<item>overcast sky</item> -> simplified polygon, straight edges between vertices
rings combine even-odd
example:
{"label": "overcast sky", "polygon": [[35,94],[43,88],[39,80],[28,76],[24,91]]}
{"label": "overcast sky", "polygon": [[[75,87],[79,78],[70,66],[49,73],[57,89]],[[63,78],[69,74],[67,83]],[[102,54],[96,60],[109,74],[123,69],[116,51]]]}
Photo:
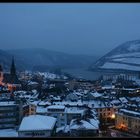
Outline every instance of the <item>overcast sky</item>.
{"label": "overcast sky", "polygon": [[140,3],[109,3],[59,3],[43,3],[34,3],[30,4],[22,3],[18,4],[14,3],[8,4],[9,3],[2,4],[1,2],[0,7],[0,48],[5,49],[34,47],[43,48],[75,54],[103,55],[111,50],[117,46],[127,41],[133,40],[140,39]]}

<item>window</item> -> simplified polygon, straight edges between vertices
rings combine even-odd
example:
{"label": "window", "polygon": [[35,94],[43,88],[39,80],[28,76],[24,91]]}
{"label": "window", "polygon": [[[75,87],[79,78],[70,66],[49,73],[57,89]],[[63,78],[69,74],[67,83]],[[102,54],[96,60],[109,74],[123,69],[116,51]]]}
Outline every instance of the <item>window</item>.
{"label": "window", "polygon": [[64,116],[64,114],[60,114],[60,116]]}
{"label": "window", "polygon": [[31,108],[31,111],[35,111],[34,108]]}
{"label": "window", "polygon": [[132,123],[131,118],[128,122],[128,127],[131,127],[132,125]]}
{"label": "window", "polygon": [[30,133],[25,133],[26,136],[27,134],[27,136],[32,134]]}

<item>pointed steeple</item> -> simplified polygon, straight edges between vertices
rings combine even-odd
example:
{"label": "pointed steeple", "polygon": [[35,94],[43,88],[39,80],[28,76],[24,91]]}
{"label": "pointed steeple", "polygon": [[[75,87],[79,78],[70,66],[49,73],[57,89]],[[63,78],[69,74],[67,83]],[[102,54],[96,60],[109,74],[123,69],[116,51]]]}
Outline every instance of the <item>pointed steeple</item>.
{"label": "pointed steeple", "polygon": [[3,69],[1,63],[0,66],[0,84],[3,80]]}
{"label": "pointed steeple", "polygon": [[16,70],[14,61],[14,57],[12,57],[12,62],[10,72],[11,75],[16,75]]}
{"label": "pointed steeple", "polygon": [[1,63],[0,66],[0,72],[4,71],[3,70]]}

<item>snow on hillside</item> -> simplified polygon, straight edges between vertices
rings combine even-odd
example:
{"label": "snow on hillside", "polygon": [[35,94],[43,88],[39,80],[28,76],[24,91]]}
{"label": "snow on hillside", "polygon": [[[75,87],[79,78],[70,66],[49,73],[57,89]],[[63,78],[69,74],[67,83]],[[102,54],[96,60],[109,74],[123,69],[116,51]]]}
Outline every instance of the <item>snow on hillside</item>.
{"label": "snow on hillside", "polygon": [[112,61],[118,62],[122,62],[135,64],[139,64],[140,66],[140,58],[119,58],[117,59],[113,59]]}
{"label": "snow on hillside", "polygon": [[94,65],[93,68],[97,68],[109,70],[110,69],[118,70],[119,69],[135,71],[140,71],[140,40],[135,40],[133,41],[129,41],[120,45],[111,51],[100,59],[95,63],[95,67]]}
{"label": "snow on hillside", "polygon": [[140,52],[135,52],[133,53],[127,53],[121,54],[113,55],[109,57],[105,57],[108,58],[113,58],[126,57],[140,57]]}
{"label": "snow on hillside", "polygon": [[102,66],[99,68],[112,69],[117,69],[115,68],[120,69],[124,69],[136,71],[140,71],[140,67],[138,66],[133,66],[125,64],[115,63],[108,62],[106,63]]}
{"label": "snow on hillside", "polygon": [[130,51],[138,51],[140,48],[140,44],[133,44],[127,49]]}

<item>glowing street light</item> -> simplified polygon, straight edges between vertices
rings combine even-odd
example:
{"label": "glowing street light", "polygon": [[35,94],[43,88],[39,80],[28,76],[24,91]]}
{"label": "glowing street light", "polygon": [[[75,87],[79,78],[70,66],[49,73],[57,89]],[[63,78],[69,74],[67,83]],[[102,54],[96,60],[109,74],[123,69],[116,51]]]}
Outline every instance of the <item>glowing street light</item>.
{"label": "glowing street light", "polygon": [[114,119],[115,119],[115,114],[112,114],[111,118]]}

